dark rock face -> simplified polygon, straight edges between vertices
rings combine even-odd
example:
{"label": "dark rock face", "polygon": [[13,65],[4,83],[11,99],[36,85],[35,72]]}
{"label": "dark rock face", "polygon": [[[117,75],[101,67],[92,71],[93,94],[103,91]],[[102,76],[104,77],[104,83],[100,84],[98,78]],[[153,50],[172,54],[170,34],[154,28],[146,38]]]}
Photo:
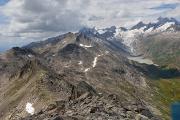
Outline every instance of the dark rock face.
{"label": "dark rock face", "polygon": [[145,26],[146,26],[146,24],[142,22],[139,22],[139,23],[131,28],[132,30],[135,29],[139,29]]}
{"label": "dark rock face", "polygon": [[93,87],[88,84],[84,81],[81,81],[77,86],[77,90],[80,92],[87,92],[91,94],[92,95],[97,95],[97,93]]}
{"label": "dark rock face", "polygon": [[75,55],[81,54],[78,52],[83,49],[84,48],[82,48],[79,46],[75,44],[69,44],[61,50],[60,51],[61,54],[66,55],[72,54],[74,51]]}
{"label": "dark rock face", "polygon": [[90,53],[83,48],[78,45],[74,44],[69,44],[66,46],[58,52],[59,56],[63,57],[61,58],[70,59],[76,59],[77,60],[81,58],[81,56],[85,55],[83,56],[88,57],[90,56]]}
{"label": "dark rock face", "polygon": [[114,34],[116,31],[115,32],[116,28],[115,26],[112,26],[109,28],[104,29],[107,31],[105,33],[101,34],[101,37],[105,38],[109,38],[114,36]]}

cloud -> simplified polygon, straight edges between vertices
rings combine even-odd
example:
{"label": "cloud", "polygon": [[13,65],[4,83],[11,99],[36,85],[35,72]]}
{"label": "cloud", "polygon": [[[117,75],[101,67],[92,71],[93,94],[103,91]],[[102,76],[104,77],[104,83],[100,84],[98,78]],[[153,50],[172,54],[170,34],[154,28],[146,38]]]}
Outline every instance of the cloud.
{"label": "cloud", "polygon": [[151,9],[159,10],[166,9],[166,10],[169,9],[174,9],[180,4],[176,3],[171,3],[173,4],[162,4],[156,7],[150,8]]}
{"label": "cloud", "polygon": [[11,17],[11,21],[9,25],[9,32],[14,31],[20,33],[37,32],[41,32],[41,33],[49,31],[54,32],[65,32],[71,30],[71,31],[76,30],[81,27],[83,26],[81,20],[82,16],[81,12],[76,10],[77,9],[68,9],[68,1],[64,0],[15,0],[11,0],[3,9],[3,13],[8,16]]}
{"label": "cloud", "polygon": [[91,21],[96,21],[104,19],[103,17],[99,16],[90,16],[88,20]]}
{"label": "cloud", "polygon": [[154,20],[160,16],[171,17],[175,17],[180,19],[179,8],[180,0],[119,0],[10,0],[9,2],[0,6],[0,15],[5,16],[0,18],[0,27],[1,27],[0,31],[1,35],[0,39],[0,43],[4,43],[3,40],[7,37],[9,41],[24,41],[28,43],[33,40],[41,40],[53,36],[70,31],[77,31],[81,28],[85,26],[108,27],[113,25],[120,26],[131,26],[139,21],[143,21],[148,22]]}

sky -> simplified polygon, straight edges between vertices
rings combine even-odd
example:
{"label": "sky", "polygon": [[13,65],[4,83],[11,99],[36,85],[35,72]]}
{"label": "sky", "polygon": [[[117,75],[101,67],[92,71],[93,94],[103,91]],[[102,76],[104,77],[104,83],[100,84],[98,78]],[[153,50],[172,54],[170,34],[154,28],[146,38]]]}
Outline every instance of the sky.
{"label": "sky", "polygon": [[0,0],[0,51],[8,49],[14,46],[20,46],[24,45],[33,41],[38,41],[64,33],[69,32],[73,32],[77,31],[83,27],[94,27],[100,28],[109,27],[114,25],[118,27],[122,26],[125,27],[129,27],[135,24],[140,21],[149,22],[155,21],[159,17],[173,17],[180,21],[180,0]]}

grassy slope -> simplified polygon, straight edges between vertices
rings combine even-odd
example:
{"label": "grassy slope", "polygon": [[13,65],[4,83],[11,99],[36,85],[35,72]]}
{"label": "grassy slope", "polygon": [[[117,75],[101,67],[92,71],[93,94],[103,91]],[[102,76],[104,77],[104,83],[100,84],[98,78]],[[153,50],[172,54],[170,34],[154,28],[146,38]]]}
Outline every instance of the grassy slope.
{"label": "grassy slope", "polygon": [[171,109],[171,104],[177,101],[180,101],[180,78],[173,78],[169,79],[165,79],[151,80],[151,86],[153,90],[154,96],[153,98],[154,102],[159,109],[160,109],[162,114],[165,119],[169,120],[169,116],[171,116],[171,112],[170,107]]}
{"label": "grassy slope", "polygon": [[[180,44],[180,37],[179,33],[163,33],[156,35],[147,37],[144,44],[147,56],[151,57],[155,63],[156,63],[162,66],[168,66],[165,68],[175,68],[180,69]],[[170,119],[169,116],[171,116],[171,112],[170,107],[171,109],[171,104],[176,101],[180,101],[180,78],[170,78],[166,79],[158,78],[160,79],[151,80],[151,86],[153,90],[154,96],[153,98],[154,102],[159,109],[160,109],[162,113],[164,118],[168,120]]]}
{"label": "grassy slope", "polygon": [[180,36],[177,34],[164,34],[160,35],[150,36],[145,40],[144,47],[145,45],[145,51],[146,51],[148,56],[152,58],[154,62],[162,66],[167,66],[172,68],[176,68],[180,69],[180,46]]}

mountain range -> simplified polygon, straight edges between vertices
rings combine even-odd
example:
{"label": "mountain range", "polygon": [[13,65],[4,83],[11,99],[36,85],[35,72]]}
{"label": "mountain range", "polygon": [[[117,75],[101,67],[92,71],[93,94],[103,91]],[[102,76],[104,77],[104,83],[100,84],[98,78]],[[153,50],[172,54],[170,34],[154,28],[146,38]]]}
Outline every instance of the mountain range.
{"label": "mountain range", "polygon": [[109,28],[99,29],[95,28],[83,28],[75,33],[71,32],[48,39],[44,41],[34,42],[22,47],[15,47],[0,54],[0,119],[5,120],[90,120],[140,120],[162,120],[170,119],[170,110],[169,105],[174,102],[180,99],[180,78],[180,33],[180,24],[175,18],[164,18],[160,17],[156,22],[147,24],[140,22],[131,28],[117,27],[113,26]]}

